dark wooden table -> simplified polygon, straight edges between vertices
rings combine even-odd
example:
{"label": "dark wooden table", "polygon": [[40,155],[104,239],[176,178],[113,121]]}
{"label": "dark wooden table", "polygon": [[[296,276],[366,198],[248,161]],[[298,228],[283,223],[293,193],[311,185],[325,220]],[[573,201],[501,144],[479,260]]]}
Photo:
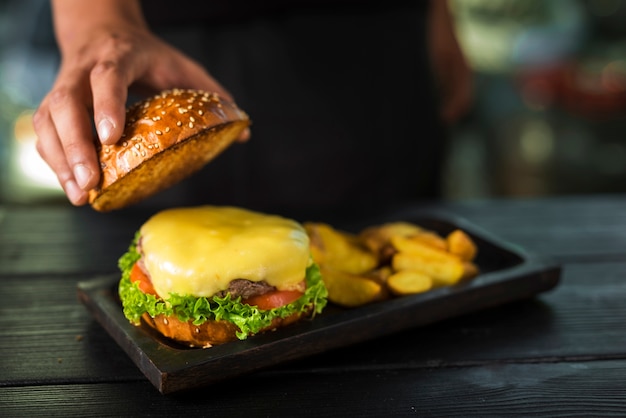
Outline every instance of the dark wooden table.
{"label": "dark wooden table", "polygon": [[440,204],[433,207],[459,215],[508,242],[559,261],[563,267],[560,286],[539,296],[321,354],[189,392],[161,395],[81,304],[76,295],[76,283],[99,274],[117,272],[116,261],[148,213],[137,210],[104,215],[69,207],[0,207],[0,416],[247,416],[373,416],[390,415],[445,416],[504,416],[515,414],[550,416],[626,416],[626,196],[598,196],[527,200],[493,200]]}

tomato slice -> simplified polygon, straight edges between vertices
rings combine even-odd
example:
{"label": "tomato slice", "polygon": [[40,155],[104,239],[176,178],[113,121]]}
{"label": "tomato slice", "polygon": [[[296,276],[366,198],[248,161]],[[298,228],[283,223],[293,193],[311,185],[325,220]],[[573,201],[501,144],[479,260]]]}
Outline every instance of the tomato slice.
{"label": "tomato slice", "polygon": [[261,295],[251,297],[243,301],[245,303],[249,305],[256,306],[262,310],[268,310],[286,305],[295,301],[303,295],[303,293],[298,291],[292,290],[293,291],[287,290],[281,291],[277,290]]}
{"label": "tomato slice", "polygon": [[147,294],[151,294],[157,296],[157,294],[152,284],[150,279],[139,266],[136,262],[131,269],[130,278],[131,282],[138,282],[140,290]]}
{"label": "tomato slice", "polygon": [[[262,295],[254,296],[243,301],[245,303],[249,305],[256,306],[262,310],[268,310],[286,305],[295,301],[303,295],[302,292],[294,290],[286,290],[282,291],[276,290]],[[158,296],[154,288],[150,279],[139,266],[136,262],[131,269],[130,278],[131,282],[138,282],[140,290],[147,294]]]}

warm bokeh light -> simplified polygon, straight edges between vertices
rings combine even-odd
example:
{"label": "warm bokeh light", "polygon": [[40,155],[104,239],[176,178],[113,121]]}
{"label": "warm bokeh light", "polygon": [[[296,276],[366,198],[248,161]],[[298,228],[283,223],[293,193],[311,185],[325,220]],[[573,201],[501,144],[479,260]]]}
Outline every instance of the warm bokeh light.
{"label": "warm bokeh light", "polygon": [[14,126],[14,136],[16,144],[16,154],[18,163],[18,167],[22,174],[36,186],[47,188],[54,190],[61,190],[55,174],[40,156],[36,149],[36,135],[32,126],[32,111],[25,111],[17,119]]}

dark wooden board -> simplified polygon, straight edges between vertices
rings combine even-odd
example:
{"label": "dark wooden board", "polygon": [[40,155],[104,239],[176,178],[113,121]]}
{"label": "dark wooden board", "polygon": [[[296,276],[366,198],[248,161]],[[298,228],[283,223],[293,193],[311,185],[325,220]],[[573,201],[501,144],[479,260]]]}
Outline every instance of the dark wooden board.
{"label": "dark wooden board", "polygon": [[[558,196],[541,199],[528,198],[476,200],[447,205],[447,209],[490,231],[496,232],[501,240],[514,243],[530,251],[563,260],[586,261],[617,260],[621,261],[626,260],[626,235],[624,231],[626,224],[626,195],[594,195],[592,196]],[[409,215],[415,210],[410,208],[403,212]]]}
{"label": "dark wooden board", "polygon": [[13,387],[0,389],[0,415],[6,417],[107,417],[168,416],[273,417],[314,416],[318,417],[445,416],[465,417],[558,416],[623,417],[626,410],[625,383],[626,365],[623,361],[581,361],[575,362],[500,364],[476,367],[414,368],[339,371],[334,369],[307,373],[301,370],[276,373],[259,373],[242,380],[236,379],[223,382],[210,388],[161,397],[148,382],[109,383]]}
{"label": "dark wooden board", "polygon": [[[333,369],[340,370],[396,369],[407,363],[415,367],[452,367],[496,363],[578,359],[607,359],[619,357],[626,346],[626,336],[622,324],[626,323],[626,289],[624,282],[626,263],[564,264],[559,286],[534,298],[489,309],[392,334],[272,367],[271,370],[295,369],[316,371]],[[60,276],[35,275],[31,276],[7,276],[0,278],[0,293],[5,297],[0,313],[0,386],[128,381],[146,380],[144,376],[122,349],[87,311],[76,296],[76,284],[83,276]]]}
{"label": "dark wooden board", "polygon": [[[89,208],[74,208],[69,205],[55,206],[0,207],[0,274],[115,273],[118,256],[125,251],[136,230],[156,209],[142,207],[104,214],[95,212]],[[497,233],[499,240],[517,245],[531,252],[551,257],[557,260],[626,260],[626,235],[622,232],[626,224],[626,196],[595,196],[591,197],[558,197],[542,199],[509,199],[433,204],[432,209],[460,215],[486,230]],[[424,205],[415,205],[405,210],[390,210],[389,217],[415,216],[415,208]],[[362,227],[379,219],[359,219],[357,213],[354,224]]]}
{"label": "dark wooden board", "polygon": [[98,213],[87,207],[76,208],[60,206],[61,207],[13,207],[6,210],[0,222],[0,274],[55,274],[100,273],[117,271],[117,259],[126,250],[136,231],[152,212],[146,211],[121,211],[108,214]]}
{"label": "dark wooden board", "polygon": [[[415,367],[447,367],[495,363],[541,361],[545,359],[607,359],[620,357],[626,344],[626,333],[622,331],[626,318],[625,263],[566,264],[563,268],[559,287],[531,299],[509,304],[396,333],[365,342],[329,351],[301,360],[272,367],[272,370],[291,368],[322,370],[337,369],[397,368],[402,364],[410,364]],[[0,386],[66,383],[71,382],[108,382],[146,379],[142,373],[119,346],[86,310],[76,297],[75,290],[79,277],[32,276],[28,277],[5,277],[0,279],[0,292],[5,298],[0,314]]]}
{"label": "dark wooden board", "polygon": [[456,213],[498,235],[500,240],[536,253],[549,255],[563,266],[559,287],[533,298],[415,327],[297,360],[288,361],[238,379],[228,379],[206,388],[161,396],[124,351],[87,312],[75,295],[76,282],[102,275],[116,274],[116,261],[140,223],[150,214],[146,211],[127,214],[99,214],[67,207],[0,208],[0,326],[0,416],[139,416],[144,415],[293,416],[295,410],[304,415],[345,416],[415,415],[422,416],[497,416],[524,415],[551,416],[624,416],[626,337],[623,325],[626,320],[626,262],[626,196],[596,196],[592,197],[478,201],[435,205],[435,209]]}
{"label": "dark wooden board", "polygon": [[530,297],[554,287],[559,282],[560,268],[557,264],[501,242],[476,226],[456,217],[445,218],[422,214],[409,220],[444,234],[456,228],[461,228],[470,234],[480,248],[477,261],[482,273],[478,278],[458,286],[439,289],[423,294],[394,299],[354,309],[342,309],[331,306],[312,321],[307,321],[270,333],[208,349],[185,349],[159,339],[146,329],[130,325],[122,314],[116,292],[117,276],[96,278],[79,284],[80,299],[161,393],[169,393],[205,385],[263,368],[340,347],[364,341],[483,309]]}
{"label": "dark wooden board", "polygon": [[76,283],[82,278],[75,276],[35,276],[0,277],[0,291],[3,301],[0,311],[0,386],[47,384],[54,383],[113,381],[144,378],[132,362],[112,339],[86,311],[76,296]]}

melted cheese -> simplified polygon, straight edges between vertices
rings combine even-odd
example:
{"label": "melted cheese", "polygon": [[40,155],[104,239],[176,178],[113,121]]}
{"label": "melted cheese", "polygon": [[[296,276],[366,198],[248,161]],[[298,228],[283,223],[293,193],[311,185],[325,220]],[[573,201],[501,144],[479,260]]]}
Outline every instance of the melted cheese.
{"label": "melted cheese", "polygon": [[140,228],[145,265],[157,293],[165,297],[172,291],[182,295],[211,296],[227,288],[231,281],[239,278],[255,281],[263,280],[281,290],[297,288],[304,278],[305,270],[309,262],[309,238],[302,226],[297,222],[277,216],[267,215],[232,207],[201,206],[197,207],[171,209],[160,212],[152,217]]}

